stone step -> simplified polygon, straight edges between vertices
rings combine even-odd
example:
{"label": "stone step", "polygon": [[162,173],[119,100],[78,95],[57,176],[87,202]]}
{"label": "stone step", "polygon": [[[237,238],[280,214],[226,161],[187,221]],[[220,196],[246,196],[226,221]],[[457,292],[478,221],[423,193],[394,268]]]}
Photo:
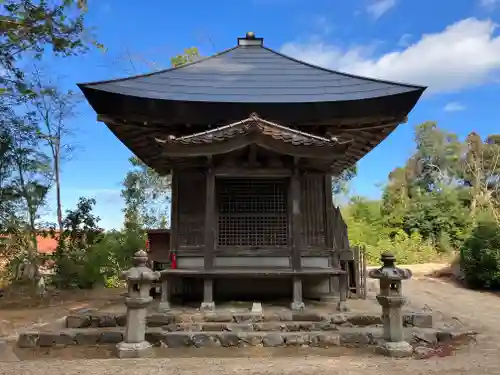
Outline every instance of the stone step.
{"label": "stone step", "polygon": [[[150,327],[159,327],[176,325],[181,327],[175,330],[199,330],[203,331],[214,330],[229,331],[233,328],[229,325],[239,324],[253,325],[253,331],[272,330],[278,330],[265,328],[267,326],[277,327],[277,324],[292,327],[302,324],[306,331],[313,329],[314,323],[318,326],[325,327],[350,326],[361,327],[378,325],[382,323],[380,315],[372,314],[348,313],[323,314],[316,312],[310,312],[294,313],[290,311],[277,312],[268,314],[263,314],[248,312],[221,312],[185,314],[181,312],[155,313],[148,315],[146,324]],[[123,327],[126,323],[126,316],[122,314],[116,314],[93,312],[81,314],[73,314],[66,317],[66,328],[116,327]],[[433,324],[432,314],[425,312],[405,312],[404,317],[404,325],[425,328],[431,328]],[[195,328],[201,325],[208,328]]]}
{"label": "stone step", "polygon": [[[194,323],[174,323],[162,326],[163,329],[170,332],[190,332],[194,331],[211,332],[250,332],[254,331],[261,332],[299,332],[322,331],[337,331],[339,326],[327,321],[319,322],[305,321],[301,322],[289,321],[284,321],[282,322],[268,322],[246,323],[218,323],[214,322]],[[344,323],[346,326],[350,323]]]}
{"label": "stone step", "polygon": [[[146,340],[156,346],[165,345],[172,348],[185,347],[214,347],[218,346],[227,347],[263,346],[267,347],[278,346],[334,346],[345,345],[366,346],[375,344],[380,341],[382,334],[382,329],[373,327],[343,327],[336,331],[286,332],[254,331],[250,332],[224,332],[182,331],[170,332],[160,328],[148,328],[146,334]],[[124,340],[124,328],[88,328],[86,329],[67,329],[51,332],[26,332],[19,335],[17,345],[21,348],[46,347],[63,347],[73,345],[93,346],[115,344]],[[441,330],[421,328],[404,328],[405,338],[409,341],[416,339],[429,343],[434,343],[446,337]]]}

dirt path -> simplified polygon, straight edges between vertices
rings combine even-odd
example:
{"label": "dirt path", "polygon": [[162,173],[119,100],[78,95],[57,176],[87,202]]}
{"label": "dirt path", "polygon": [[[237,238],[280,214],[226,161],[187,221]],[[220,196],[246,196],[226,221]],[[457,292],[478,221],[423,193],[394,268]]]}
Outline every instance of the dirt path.
{"label": "dirt path", "polygon": [[39,326],[53,322],[67,315],[73,310],[83,308],[94,308],[99,309],[114,303],[121,302],[123,297],[121,296],[122,290],[116,289],[97,289],[89,291],[71,291],[58,294],[60,295],[46,297],[42,300],[38,298],[11,296],[4,298],[0,301],[0,338],[12,338],[21,330]]}
{"label": "dirt path", "polygon": [[429,306],[435,314],[438,319],[443,318],[455,318],[467,328],[476,329],[488,335],[500,335],[500,297],[491,293],[468,290],[447,281],[439,279],[433,279],[421,276],[415,278],[404,283],[404,293],[409,296],[409,303],[414,306]]}
{"label": "dirt path", "polygon": [[483,293],[466,290],[453,284],[416,276],[416,278],[405,283],[404,291],[410,298],[410,304],[421,307],[425,305],[432,309],[438,319],[457,318],[464,327],[479,330],[481,334],[475,346],[457,353],[452,357],[423,360],[396,360],[378,356],[344,356],[336,358],[314,356],[259,358],[199,358],[120,360],[31,361],[12,363],[3,363],[0,367],[0,374],[39,375],[50,373],[54,375],[98,374],[107,375],[117,375],[134,373],[140,375],[156,374],[163,372],[175,375],[205,375],[262,374],[270,375],[287,374],[293,375],[322,374],[369,375],[376,374],[398,375],[405,374],[419,375],[424,374],[454,375],[459,374],[482,375],[498,375],[500,365],[500,318],[500,297],[487,293]]}

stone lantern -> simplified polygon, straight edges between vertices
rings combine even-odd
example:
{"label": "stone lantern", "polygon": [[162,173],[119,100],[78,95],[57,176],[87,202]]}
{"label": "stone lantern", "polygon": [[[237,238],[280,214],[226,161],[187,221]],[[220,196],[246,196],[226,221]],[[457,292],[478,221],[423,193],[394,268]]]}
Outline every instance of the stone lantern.
{"label": "stone lantern", "polygon": [[150,290],[154,281],[158,280],[160,276],[159,272],[155,272],[146,266],[148,259],[147,253],[142,249],[135,253],[133,258],[134,266],[128,270],[123,272],[121,276],[127,282],[128,290],[125,300],[125,304],[127,308],[127,320],[124,341],[117,344],[117,356],[120,358],[135,358],[147,356],[151,353],[152,349],[151,345],[145,340],[147,308],[153,299],[150,295]]}
{"label": "stone lantern", "polygon": [[410,344],[404,340],[403,331],[403,321],[402,306],[406,303],[406,299],[402,294],[402,281],[411,278],[412,274],[409,269],[402,269],[395,266],[396,258],[391,254],[386,252],[381,255],[381,260],[383,264],[381,268],[369,271],[369,277],[379,280],[380,288],[379,294],[376,296],[377,300],[382,307],[383,335],[385,342],[379,345],[375,350],[379,353],[394,357],[403,357],[412,355],[413,350]]}

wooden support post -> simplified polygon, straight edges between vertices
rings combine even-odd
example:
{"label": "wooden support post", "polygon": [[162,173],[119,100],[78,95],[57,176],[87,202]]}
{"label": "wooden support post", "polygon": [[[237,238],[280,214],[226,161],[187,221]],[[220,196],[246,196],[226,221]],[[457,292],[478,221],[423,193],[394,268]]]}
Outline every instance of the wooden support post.
{"label": "wooden support post", "polygon": [[215,233],[215,175],[213,170],[210,166],[207,172],[206,189],[206,197],[205,220],[204,245],[204,267],[207,271],[213,269],[214,261]]}
{"label": "wooden support post", "polygon": [[[210,164],[207,171],[206,190],[205,224],[204,241],[204,266],[205,270],[209,270],[213,269],[214,263],[215,237],[215,176],[210,159]],[[213,299],[213,281],[210,277],[204,280],[204,294],[203,301],[201,305],[201,310],[213,310],[215,306]]]}
{"label": "wooden support post", "polygon": [[[298,159],[294,159],[294,171],[291,180],[291,190],[292,218],[292,242],[291,257],[292,269],[299,272],[302,268],[301,257],[301,230],[302,226],[300,200],[301,192],[300,175],[297,166]],[[299,276],[293,277],[293,301],[291,306],[292,310],[300,310],[304,309],[304,305],[302,291],[302,280]]]}
{"label": "wooden support post", "polygon": [[291,258],[292,268],[295,270],[302,270],[300,246],[301,248],[301,218],[300,197],[301,191],[299,170],[295,167],[294,172],[291,178],[291,193],[292,215],[292,241]]}
{"label": "wooden support post", "polygon": [[[325,196],[325,241],[327,248],[334,251],[330,258],[330,266],[336,269],[340,269],[339,255],[335,246],[335,239],[333,217],[332,179],[332,175],[326,175],[325,178],[324,190]],[[329,295],[322,297],[326,301],[337,300],[339,296],[339,277],[330,277],[329,282]]]}
{"label": "wooden support post", "polygon": [[340,299],[338,303],[337,310],[338,311],[344,312],[348,311],[347,304],[346,305],[347,300],[348,278],[348,274],[347,272],[344,274],[339,276],[339,285]]}
{"label": "wooden support post", "polygon": [[214,310],[215,306],[213,299],[213,279],[209,278],[205,278],[204,281],[203,296],[203,300],[201,308],[202,311],[205,311],[209,310],[210,311]]}
{"label": "wooden support post", "polygon": [[171,194],[172,192],[171,200],[172,204],[171,205],[171,224],[170,247],[170,252],[177,252],[178,248],[178,217],[179,185],[179,172],[174,170],[172,171]]}

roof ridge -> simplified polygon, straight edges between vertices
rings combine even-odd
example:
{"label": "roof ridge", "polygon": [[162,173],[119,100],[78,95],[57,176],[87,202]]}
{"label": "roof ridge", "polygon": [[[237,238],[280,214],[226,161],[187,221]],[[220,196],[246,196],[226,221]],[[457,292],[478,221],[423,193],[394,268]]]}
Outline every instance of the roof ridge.
{"label": "roof ridge", "polygon": [[80,88],[87,86],[92,86],[96,85],[109,83],[120,82],[134,79],[138,78],[147,77],[167,72],[176,70],[203,62],[220,56],[232,51],[240,47],[241,46],[237,46],[227,49],[213,55],[196,60],[179,66],[163,69],[157,71],[141,74],[120,78],[98,81],[79,83],[76,85]]}
{"label": "roof ridge", "polygon": [[380,79],[364,76],[352,74],[330,69],[326,68],[299,60],[265,46],[260,47],[270,52],[294,62],[306,66],[324,71],[329,73],[342,75],[347,77],[366,80],[375,82],[408,87],[418,89],[427,89],[427,86],[424,86],[407,83],[387,80]]}

